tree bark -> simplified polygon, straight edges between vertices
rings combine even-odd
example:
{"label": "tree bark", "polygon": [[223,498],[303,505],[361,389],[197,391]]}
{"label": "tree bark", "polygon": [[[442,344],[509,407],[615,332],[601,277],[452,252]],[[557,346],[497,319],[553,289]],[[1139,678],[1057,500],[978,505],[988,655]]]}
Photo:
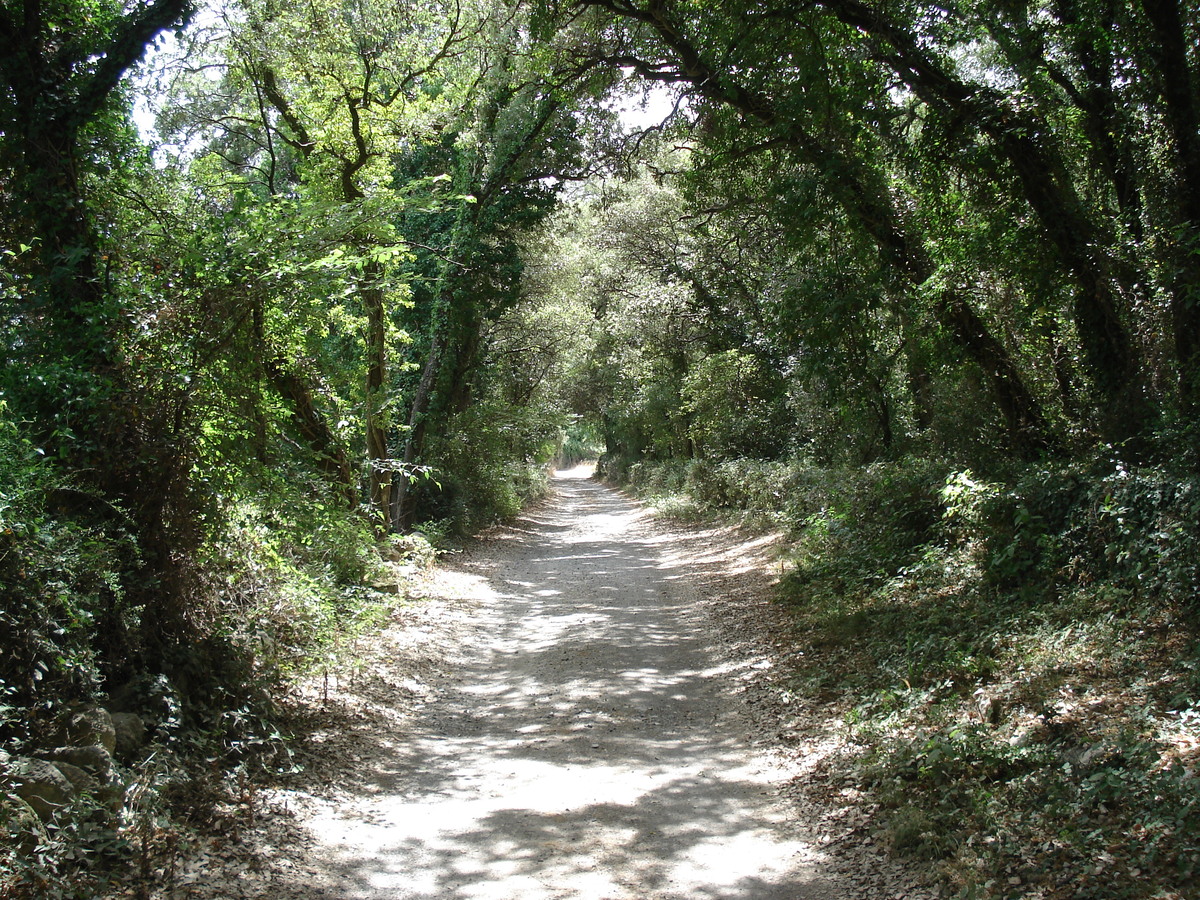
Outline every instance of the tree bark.
{"label": "tree bark", "polygon": [[293,421],[299,433],[313,452],[320,468],[350,508],[356,508],[359,501],[358,481],[346,453],[317,407],[311,388],[302,377],[289,369],[285,361],[278,359],[267,359],[263,365],[272,385],[282,398],[290,403]]}
{"label": "tree bark", "polygon": [[386,522],[390,520],[391,495],[394,474],[389,465],[389,453],[383,408],[386,397],[387,369],[387,317],[383,291],[376,281],[383,275],[378,264],[373,263],[366,268],[365,276],[375,282],[359,291],[359,295],[367,312],[368,322],[368,367],[366,381],[366,446],[369,469],[368,493],[371,509]]}
{"label": "tree bark", "polygon": [[1173,143],[1181,229],[1174,242],[1175,277],[1171,281],[1171,309],[1181,404],[1186,413],[1194,415],[1200,411],[1200,99],[1196,94],[1200,78],[1189,66],[1186,41],[1188,33],[1177,0],[1142,0],[1141,5],[1151,24],[1155,41],[1154,53],[1164,110]]}

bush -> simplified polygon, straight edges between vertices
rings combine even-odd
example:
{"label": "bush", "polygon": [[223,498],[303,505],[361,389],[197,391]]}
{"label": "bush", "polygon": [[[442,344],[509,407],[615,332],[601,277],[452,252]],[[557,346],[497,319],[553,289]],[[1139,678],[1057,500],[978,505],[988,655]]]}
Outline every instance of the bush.
{"label": "bush", "polygon": [[430,448],[430,458],[434,460],[434,476],[416,485],[418,522],[448,522],[455,533],[467,534],[517,515],[525,505],[548,491],[550,469],[558,452],[560,431],[559,423],[533,410],[516,410],[479,403],[453,418],[445,432]]}
{"label": "bush", "polygon": [[809,583],[826,582],[836,591],[852,582],[868,590],[886,582],[924,558],[935,535],[945,509],[938,490],[944,482],[944,470],[935,463],[915,462],[880,464],[854,470],[804,468],[792,471],[785,514],[797,533],[792,555],[795,569],[789,580],[792,593]]}
{"label": "bush", "polygon": [[1034,466],[1022,474],[1011,488],[996,492],[988,501],[980,533],[987,547],[987,574],[999,587],[1037,586],[1042,592],[1066,589],[1073,583],[1107,581],[1141,597],[1159,594],[1189,598],[1200,578],[1200,479],[1194,473],[1173,471],[1164,467],[1135,467],[1109,460],[1090,464]]}
{"label": "bush", "polygon": [[629,466],[627,474],[627,482],[636,494],[647,497],[664,497],[684,491],[686,481],[687,464],[679,461],[670,462],[639,462]]}
{"label": "bush", "polygon": [[214,534],[201,557],[215,640],[227,642],[244,666],[242,674],[226,673],[226,691],[238,692],[238,683],[246,680],[266,686],[305,670],[326,656],[341,634],[353,631],[360,617],[369,616],[374,600],[364,587],[386,574],[366,519],[349,514],[336,498],[299,497],[297,489],[282,480],[272,492],[231,502],[225,514],[226,527]]}
{"label": "bush", "polygon": [[569,468],[582,463],[599,460],[605,450],[603,439],[595,427],[579,421],[569,426],[566,430],[558,457],[559,466]]}
{"label": "bush", "polygon": [[134,651],[139,609],[125,601],[123,577],[137,562],[137,548],[124,527],[121,511],[67,481],[12,425],[0,418],[0,627],[5,635],[5,653],[0,654],[0,684],[9,686],[11,702],[23,706],[87,696]]}

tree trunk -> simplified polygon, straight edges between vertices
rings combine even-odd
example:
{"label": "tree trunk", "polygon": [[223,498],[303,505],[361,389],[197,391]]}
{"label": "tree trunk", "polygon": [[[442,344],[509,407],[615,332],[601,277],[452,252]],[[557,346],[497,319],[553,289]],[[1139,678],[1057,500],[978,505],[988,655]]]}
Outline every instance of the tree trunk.
{"label": "tree trunk", "polygon": [[1200,412],[1200,99],[1196,97],[1197,82],[1188,64],[1187,33],[1177,0],[1142,0],[1141,4],[1152,26],[1155,41],[1154,54],[1167,123],[1172,137],[1181,228],[1174,245],[1174,276],[1171,280],[1171,311],[1182,409],[1192,417]]}
{"label": "tree trunk", "polygon": [[[936,271],[923,243],[907,232],[885,186],[872,184],[879,179],[866,171],[860,160],[843,151],[834,138],[821,139],[800,120],[780,116],[772,99],[743,86],[732,73],[714,70],[671,18],[667,6],[657,1],[644,10],[622,7],[619,14],[637,19],[653,29],[678,60],[675,70],[623,57],[621,61],[649,80],[689,83],[697,94],[711,101],[731,106],[748,119],[770,128],[779,139],[822,175],[831,193],[846,212],[876,242],[882,261],[913,291],[919,291]],[[1014,451],[1024,457],[1052,446],[1045,416],[1006,349],[959,295],[945,296],[934,306],[943,325],[970,360],[979,366],[1004,417]],[[583,0],[584,4],[615,10],[608,2]]]}
{"label": "tree trunk", "polygon": [[369,471],[368,478],[368,493],[370,509],[381,522],[386,523],[390,520],[391,495],[394,474],[389,466],[389,456],[383,407],[386,399],[387,359],[387,318],[383,288],[377,283],[383,274],[378,262],[367,265],[365,276],[372,282],[358,292],[368,316],[366,399],[366,445]]}
{"label": "tree trunk", "polygon": [[357,507],[359,500],[358,480],[344,450],[317,407],[310,387],[302,377],[287,369],[284,360],[268,359],[264,364],[267,375],[273,387],[291,406],[293,420],[301,437],[306,441],[316,457],[321,470],[335,487],[350,509]]}
{"label": "tree trunk", "polygon": [[413,524],[415,511],[414,498],[410,488],[413,467],[422,454],[427,425],[427,417],[433,394],[433,389],[440,371],[445,343],[444,329],[437,326],[435,321],[429,352],[416,390],[413,397],[402,459],[403,469],[396,480],[392,494],[391,518],[393,530],[402,533],[409,531]]}

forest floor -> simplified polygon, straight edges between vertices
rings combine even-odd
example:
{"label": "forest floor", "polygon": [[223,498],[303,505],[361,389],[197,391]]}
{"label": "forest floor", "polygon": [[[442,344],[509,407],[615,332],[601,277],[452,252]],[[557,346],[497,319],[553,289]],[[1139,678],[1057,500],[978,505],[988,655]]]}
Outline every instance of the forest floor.
{"label": "forest floor", "polygon": [[619,493],[576,471],[559,473],[552,497],[517,520],[448,557],[412,589],[386,628],[352,648],[352,665],[301,690],[290,712],[299,772],[280,784],[257,789],[182,857],[162,897],[185,898],[539,900],[543,898],[787,900],[924,900],[935,895],[872,840],[871,812],[838,762],[849,738],[839,713],[814,707],[798,718],[795,704],[784,705],[772,675],[780,654],[803,652],[786,644],[782,612],[770,603],[776,539],[723,527],[685,529],[667,525]]}

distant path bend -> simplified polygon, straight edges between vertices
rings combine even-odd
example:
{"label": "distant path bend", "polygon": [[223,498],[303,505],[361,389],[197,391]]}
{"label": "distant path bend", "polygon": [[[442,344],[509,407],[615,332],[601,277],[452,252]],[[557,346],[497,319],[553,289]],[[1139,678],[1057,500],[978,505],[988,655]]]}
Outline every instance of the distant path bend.
{"label": "distant path bend", "polygon": [[692,566],[668,533],[622,495],[575,473],[559,473],[555,496],[462,565],[479,583],[469,638],[457,651],[451,676],[414,719],[390,737],[390,751],[357,798],[321,812],[308,824],[324,844],[329,882],[345,900],[701,900],[832,900],[850,896],[815,849],[800,840],[778,791],[779,772],[752,749],[743,727],[744,715],[708,626],[693,601],[698,589]]}

